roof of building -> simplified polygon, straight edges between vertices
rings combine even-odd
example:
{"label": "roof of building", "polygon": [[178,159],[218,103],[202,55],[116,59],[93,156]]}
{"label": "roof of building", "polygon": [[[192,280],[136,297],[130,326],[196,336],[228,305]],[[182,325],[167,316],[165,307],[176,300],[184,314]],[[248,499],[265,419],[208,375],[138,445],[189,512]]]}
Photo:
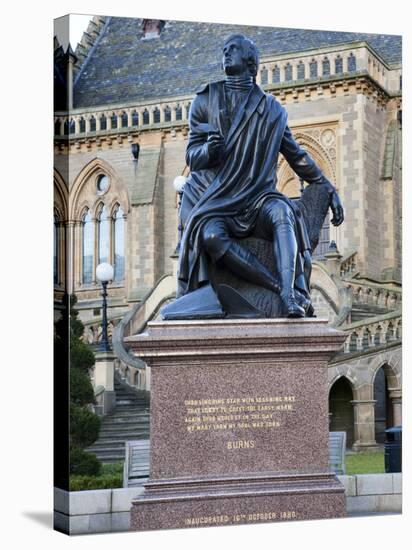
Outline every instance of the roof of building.
{"label": "roof of building", "polygon": [[223,40],[233,33],[242,33],[254,40],[262,56],[296,52],[364,40],[389,64],[401,63],[402,36],[346,32],[339,32],[239,25],[168,21],[157,38],[143,39],[142,19],[111,17],[107,21],[94,45],[90,50],[77,76],[74,89],[74,107],[91,107],[116,103],[137,102],[160,98],[164,98],[194,93],[197,88],[206,82],[222,78],[220,55]]}

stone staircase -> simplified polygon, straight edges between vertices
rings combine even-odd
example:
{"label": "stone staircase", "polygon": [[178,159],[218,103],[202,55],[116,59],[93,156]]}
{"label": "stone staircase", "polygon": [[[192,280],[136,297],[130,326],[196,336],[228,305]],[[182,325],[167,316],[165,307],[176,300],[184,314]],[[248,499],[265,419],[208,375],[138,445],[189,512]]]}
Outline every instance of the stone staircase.
{"label": "stone staircase", "polygon": [[116,375],[114,387],[116,394],[116,405],[114,411],[102,419],[102,423],[98,440],[85,450],[94,453],[101,462],[106,463],[111,463],[125,460],[125,441],[132,440],[149,439],[150,405],[148,393],[143,391],[135,390],[122,383],[118,375]]}

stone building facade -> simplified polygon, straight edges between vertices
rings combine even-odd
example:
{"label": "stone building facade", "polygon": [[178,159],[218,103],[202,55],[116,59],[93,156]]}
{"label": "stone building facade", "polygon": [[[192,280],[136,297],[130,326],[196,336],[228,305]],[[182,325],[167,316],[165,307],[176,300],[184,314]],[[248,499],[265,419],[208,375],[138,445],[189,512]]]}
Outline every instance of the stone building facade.
{"label": "stone building facade", "polygon": [[[141,331],[149,319],[155,318],[161,305],[174,295],[178,228],[178,197],[172,184],[176,176],[188,174],[185,159],[190,104],[197,89],[205,82],[222,79],[218,52],[225,37],[240,31],[255,40],[261,55],[257,82],[287,108],[292,133],[336,186],[345,206],[345,223],[337,229],[325,221],[312,275],[312,294],[317,313],[348,333],[344,349],[329,367],[331,430],[347,430],[349,446],[359,450],[377,447],[387,426],[401,424],[401,375],[401,137],[402,115],[401,68],[401,38],[396,36],[317,31],[105,17],[93,17],[75,52],[63,50],[55,39],[55,259],[55,299],[57,306],[63,292],[76,293],[87,340],[93,345],[100,339],[101,299],[94,268],[103,260],[115,266],[115,279],[109,287],[109,327],[117,357],[117,368],[132,386],[150,389],[149,369],[122,346],[122,336]],[[278,174],[278,189],[290,197],[298,197],[302,184],[282,158]]]}

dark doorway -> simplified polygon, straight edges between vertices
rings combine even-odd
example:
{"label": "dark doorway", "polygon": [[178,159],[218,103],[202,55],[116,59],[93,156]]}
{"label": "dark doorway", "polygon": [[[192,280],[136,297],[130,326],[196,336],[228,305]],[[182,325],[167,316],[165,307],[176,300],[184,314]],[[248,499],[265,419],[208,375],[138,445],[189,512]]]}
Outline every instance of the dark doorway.
{"label": "dark doorway", "polygon": [[345,377],[340,377],[333,385],[330,391],[329,398],[329,431],[345,431],[347,448],[351,448],[354,442],[354,417],[353,406],[351,402],[353,399],[353,395],[351,386],[349,382]]}
{"label": "dark doorway", "polygon": [[376,401],[375,406],[375,438],[377,443],[382,445],[385,441],[385,429],[393,426],[392,402],[389,396],[387,380],[384,367],[381,367],[376,374],[374,382],[374,400]]}

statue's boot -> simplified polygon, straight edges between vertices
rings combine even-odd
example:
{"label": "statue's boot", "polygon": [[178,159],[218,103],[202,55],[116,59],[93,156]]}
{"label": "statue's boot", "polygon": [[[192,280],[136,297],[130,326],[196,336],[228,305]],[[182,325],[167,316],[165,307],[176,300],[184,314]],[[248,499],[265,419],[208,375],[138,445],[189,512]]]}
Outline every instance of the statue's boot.
{"label": "statue's boot", "polygon": [[259,285],[273,292],[280,293],[280,287],[278,281],[268,268],[261,263],[256,256],[236,242],[232,242],[227,250],[220,260],[229,270],[237,276],[242,278],[254,284]]}
{"label": "statue's boot", "polygon": [[295,274],[295,269],[297,253],[297,244],[294,229],[292,224],[288,222],[277,223],[274,238],[274,248],[275,258],[278,263],[278,267],[280,278],[280,296],[282,303],[285,317],[297,318],[306,316],[304,308],[299,305],[296,298],[294,290]]}
{"label": "statue's boot", "polygon": [[305,311],[303,307],[299,305],[298,301],[297,301],[294,289],[290,286],[290,282],[294,280],[295,271],[293,270],[288,269],[280,271],[281,283],[281,289],[280,296],[286,317],[294,318],[305,317]]}

